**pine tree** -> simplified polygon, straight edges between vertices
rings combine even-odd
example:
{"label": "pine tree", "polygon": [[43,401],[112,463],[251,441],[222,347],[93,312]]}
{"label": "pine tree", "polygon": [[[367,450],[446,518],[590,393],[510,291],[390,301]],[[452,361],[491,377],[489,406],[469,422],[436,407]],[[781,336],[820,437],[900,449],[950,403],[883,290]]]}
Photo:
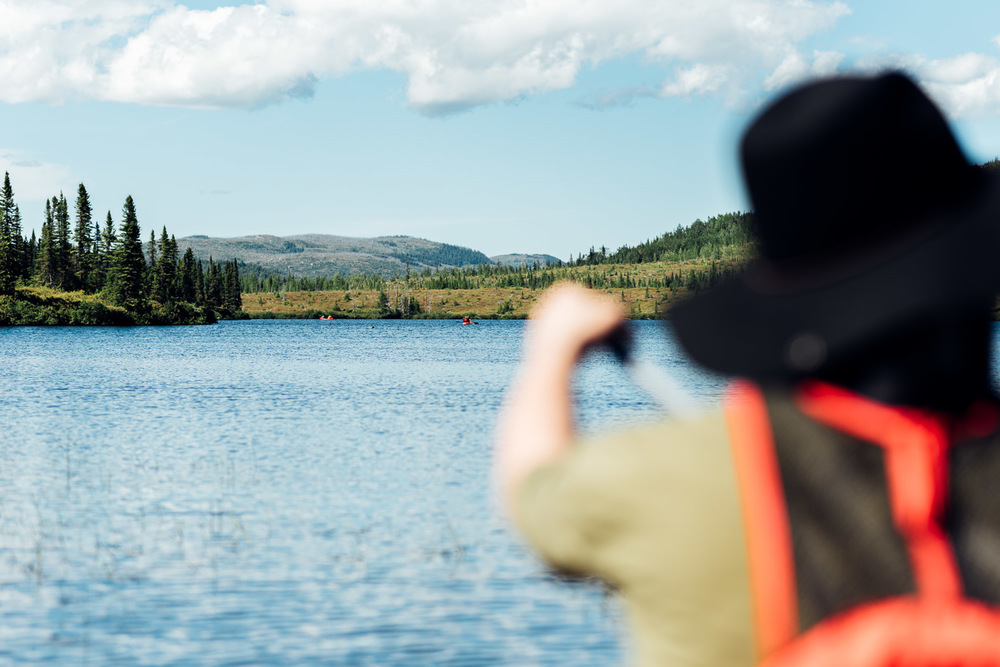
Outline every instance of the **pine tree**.
{"label": "pine tree", "polygon": [[167,229],[163,227],[159,245],[160,253],[159,262],[155,269],[154,286],[155,298],[162,303],[166,303],[175,299],[177,290],[176,280],[177,276],[177,256],[176,241],[167,236]]}
{"label": "pine tree", "polygon": [[223,305],[222,278],[220,274],[220,270],[218,265],[214,263],[213,258],[210,256],[205,279],[205,301],[208,308],[213,309],[220,309]]}
{"label": "pine tree", "polygon": [[196,281],[196,271],[198,271],[195,261],[192,249],[188,247],[181,260],[179,268],[179,294],[178,298],[182,301],[193,303],[197,302]]}
{"label": "pine tree", "polygon": [[[30,239],[27,243],[25,253],[25,268],[24,270],[26,279],[30,277],[36,264],[38,253],[38,243],[34,229],[32,229]],[[18,210],[18,215],[20,218],[20,214]]]}
{"label": "pine tree", "polygon": [[236,258],[226,263],[223,284],[224,285],[223,304],[224,308],[232,314],[236,313],[242,309],[242,303],[241,290],[238,267]]}
{"label": "pine tree", "polygon": [[380,289],[378,294],[377,307],[379,315],[385,317],[391,313],[388,296],[385,291]]}
{"label": "pine tree", "polygon": [[29,252],[27,240],[23,237],[22,230],[22,217],[18,206],[16,204],[13,209],[10,225],[10,232],[14,257],[14,264],[16,268],[16,277],[26,281],[30,278],[30,268],[32,265],[29,260]]}
{"label": "pine tree", "polygon": [[44,285],[53,285],[55,280],[56,262],[53,240],[54,215],[50,200],[46,199],[45,214],[41,228],[41,235],[36,263],[36,273],[39,282]]}
{"label": "pine tree", "polygon": [[195,301],[203,307],[207,307],[205,271],[204,270],[202,261],[199,259],[195,270],[193,274],[195,291]]}
{"label": "pine tree", "polygon": [[113,302],[124,307],[128,310],[134,312],[143,310],[145,306],[145,284],[146,264],[140,236],[140,230],[133,200],[130,194],[126,199],[123,209],[123,218],[118,239],[112,258],[108,279],[108,295]]}
{"label": "pine tree", "polygon": [[151,230],[149,240],[147,245],[147,249],[149,256],[148,266],[151,271],[155,271],[157,263],[157,248],[155,231]]}
{"label": "pine tree", "polygon": [[93,270],[93,240],[91,236],[92,210],[89,195],[83,183],[78,185],[78,195],[76,201],[76,221],[73,239],[74,245],[73,268],[75,286],[88,290],[92,285],[91,274]]}
{"label": "pine tree", "polygon": [[113,250],[116,240],[113,217],[108,210],[103,231],[101,230],[99,222],[95,222],[95,256],[94,271],[95,275],[94,286],[95,291],[103,290],[107,283],[108,275],[113,256]]}
{"label": "pine tree", "polygon": [[114,222],[110,210],[108,210],[104,230],[101,234],[102,253],[109,262],[117,240]]}
{"label": "pine tree", "polygon": [[13,294],[18,271],[16,263],[15,251],[11,234],[11,222],[14,208],[13,193],[10,183],[9,173],[5,173],[3,189],[0,193],[0,294]]}
{"label": "pine tree", "polygon": [[58,199],[53,196],[53,212],[55,224],[53,231],[54,264],[53,269],[54,286],[63,289],[72,289],[73,276],[70,265],[71,257],[70,219],[67,202],[61,191]]}

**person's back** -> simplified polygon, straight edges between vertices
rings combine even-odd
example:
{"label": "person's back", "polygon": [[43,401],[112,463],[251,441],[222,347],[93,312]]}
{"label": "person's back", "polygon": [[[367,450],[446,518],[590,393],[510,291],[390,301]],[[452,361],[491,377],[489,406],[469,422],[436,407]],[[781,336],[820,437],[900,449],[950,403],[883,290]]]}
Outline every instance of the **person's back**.
{"label": "person's back", "polygon": [[528,331],[522,380],[512,391],[498,433],[498,466],[517,520],[539,552],[559,568],[604,577],[622,586],[640,636],[638,658],[646,664],[1000,665],[1000,555],[1000,502],[990,488],[1000,468],[1000,412],[990,384],[990,338],[993,303],[1000,279],[992,265],[1000,244],[998,188],[965,160],[937,110],[906,78],[895,74],[874,78],[839,78],[802,87],[765,109],[742,142],[744,169],[755,211],[761,257],[744,275],[675,309],[672,328],[692,359],[713,370],[741,378],[721,411],[700,420],[611,436],[593,446],[575,448],[567,382],[575,359],[618,327],[620,313],[596,296],[565,287],[544,301]]}

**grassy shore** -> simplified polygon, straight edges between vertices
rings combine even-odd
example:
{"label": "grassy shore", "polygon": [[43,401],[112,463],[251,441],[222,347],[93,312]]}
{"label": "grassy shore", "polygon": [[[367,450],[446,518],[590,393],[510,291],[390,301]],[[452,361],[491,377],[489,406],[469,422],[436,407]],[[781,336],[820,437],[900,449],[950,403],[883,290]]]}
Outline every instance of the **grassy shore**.
{"label": "grassy shore", "polygon": [[[466,289],[430,289],[421,286],[422,280],[406,281],[402,279],[389,281],[385,290],[391,310],[402,311],[404,303],[415,302],[420,311],[409,310],[412,318],[459,318],[467,315],[481,319],[517,319],[526,317],[544,290],[540,287],[499,287],[503,277],[484,276],[476,279],[477,286]],[[647,287],[643,285],[662,283],[665,277],[690,272],[706,272],[711,263],[696,261],[566,267],[552,270],[557,280],[571,280],[587,285],[606,285],[621,282],[640,286],[595,288],[618,300],[631,319],[664,318],[673,305],[691,294],[686,287]],[[381,318],[383,313],[379,306],[379,289],[354,289],[350,290],[242,294],[243,310],[252,318],[317,318],[321,315],[348,318]]]}
{"label": "grassy shore", "polygon": [[[543,291],[524,288],[502,289],[481,288],[462,290],[446,290],[410,289],[408,295],[420,305],[419,312],[411,313],[412,318],[441,319],[461,318],[466,315],[481,319],[518,319],[526,317]],[[317,318],[321,315],[348,318],[379,318],[383,315],[378,306],[379,294],[378,290],[352,290],[354,291],[288,292],[278,295],[268,293],[243,295],[244,311],[252,318]],[[638,319],[662,317],[674,297],[670,290],[628,288],[602,290],[620,301],[631,318]]]}
{"label": "grassy shore", "polygon": [[100,296],[79,291],[65,292],[46,287],[28,286],[18,286],[12,295],[0,295],[0,326],[114,326],[196,324],[210,324],[216,321],[215,314],[192,304],[182,303],[163,305],[154,302],[150,303],[140,312],[130,312],[123,308],[106,303]]}

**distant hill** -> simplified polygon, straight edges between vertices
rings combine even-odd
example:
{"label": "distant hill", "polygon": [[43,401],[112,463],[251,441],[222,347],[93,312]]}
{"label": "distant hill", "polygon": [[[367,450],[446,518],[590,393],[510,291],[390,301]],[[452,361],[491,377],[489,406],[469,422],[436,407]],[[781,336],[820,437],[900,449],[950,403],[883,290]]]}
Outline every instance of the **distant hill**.
{"label": "distant hill", "polygon": [[509,254],[493,256],[489,258],[493,263],[501,266],[530,267],[536,262],[541,266],[552,264],[556,264],[561,261],[559,258],[545,254],[528,254],[516,253],[514,254]]}
{"label": "distant hill", "polygon": [[259,235],[230,238],[217,238],[198,235],[178,239],[178,246],[182,254],[189,245],[197,258],[205,260],[210,256],[217,260],[237,259],[249,269],[258,269],[265,273],[291,274],[300,277],[366,274],[376,274],[388,277],[405,274],[407,261],[412,272],[422,271],[426,267],[458,267],[492,263],[484,253],[463,247],[405,236],[362,238],[317,234],[282,237]]}

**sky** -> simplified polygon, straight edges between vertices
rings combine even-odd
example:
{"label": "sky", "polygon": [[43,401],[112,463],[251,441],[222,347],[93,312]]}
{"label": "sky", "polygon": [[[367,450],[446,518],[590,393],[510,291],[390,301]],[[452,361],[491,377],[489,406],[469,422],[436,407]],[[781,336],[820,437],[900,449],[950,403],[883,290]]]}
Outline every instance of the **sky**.
{"label": "sky", "polygon": [[490,255],[518,252],[547,253],[564,259],[593,247],[633,245],[700,218],[749,208],[737,167],[737,144],[742,131],[767,99],[810,77],[896,68],[909,72],[945,110],[970,160],[980,163],[1000,155],[1000,4],[992,0],[935,1],[665,0],[275,0],[239,3],[163,0],[0,0],[0,171],[8,171],[27,230],[40,230],[45,199],[64,191],[71,203],[83,182],[102,220],[108,210],[118,222],[126,195],[133,196],[144,235],[165,226],[174,236],[326,233],[350,236],[410,235],[474,248]]}

